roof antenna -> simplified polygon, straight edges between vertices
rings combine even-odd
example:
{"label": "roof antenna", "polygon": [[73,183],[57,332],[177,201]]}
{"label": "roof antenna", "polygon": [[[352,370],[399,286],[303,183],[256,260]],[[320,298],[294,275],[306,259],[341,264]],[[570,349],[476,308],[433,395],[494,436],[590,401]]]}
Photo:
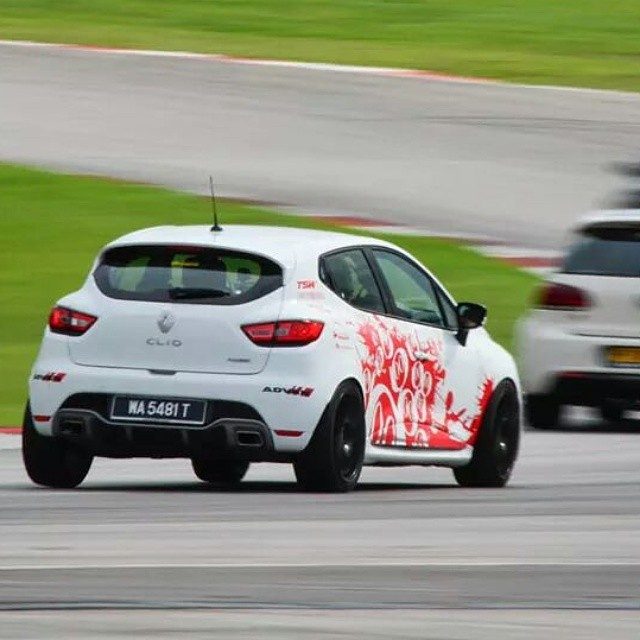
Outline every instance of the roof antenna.
{"label": "roof antenna", "polygon": [[212,208],[213,216],[214,223],[210,230],[214,232],[218,232],[223,230],[221,226],[218,223],[218,217],[217,212],[216,199],[214,189],[214,185],[212,176],[210,175],[209,179],[211,199]]}

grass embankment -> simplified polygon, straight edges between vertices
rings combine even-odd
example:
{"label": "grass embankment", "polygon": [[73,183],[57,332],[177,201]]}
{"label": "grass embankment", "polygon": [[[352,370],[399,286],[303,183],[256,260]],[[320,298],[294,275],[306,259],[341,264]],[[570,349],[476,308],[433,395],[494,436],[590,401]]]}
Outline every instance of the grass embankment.
{"label": "grass embankment", "polygon": [[640,2],[636,0],[467,0],[418,0],[409,1],[367,0],[83,0],[56,2],[47,0],[0,0],[0,38],[21,39],[128,47],[227,53],[234,55],[417,68],[530,83],[544,83],[640,90],[638,63],[640,52]]}
{"label": "grass embankment", "polygon": [[[60,175],[0,164],[0,236],[2,243],[0,254],[0,290],[2,297],[0,312],[0,366],[2,384],[0,388],[0,425],[19,424],[24,403],[28,372],[35,356],[50,307],[61,296],[80,287],[98,249],[110,239],[137,228],[162,224],[209,223],[209,204],[203,199],[158,188],[91,178]],[[536,278],[449,242],[435,239],[397,236],[380,236],[395,242],[410,251],[439,275],[457,298],[486,303],[490,309],[489,329],[500,342],[509,346],[515,319],[523,312]],[[229,203],[221,203],[220,213],[223,223],[268,224],[317,228],[336,228],[312,220]]]}

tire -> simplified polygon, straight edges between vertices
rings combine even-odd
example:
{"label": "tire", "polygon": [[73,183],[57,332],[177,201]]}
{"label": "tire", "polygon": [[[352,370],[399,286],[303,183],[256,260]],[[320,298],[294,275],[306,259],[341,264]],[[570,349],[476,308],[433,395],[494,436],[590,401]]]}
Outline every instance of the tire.
{"label": "tire", "polygon": [[537,429],[551,429],[559,426],[561,406],[557,399],[552,395],[531,395],[526,398],[525,405],[525,412],[527,421],[530,426]]}
{"label": "tire", "polygon": [[624,407],[620,404],[612,402],[605,402],[600,408],[600,415],[605,422],[612,424],[617,424],[623,421],[624,413]]}
{"label": "tire", "polygon": [[520,438],[520,418],[518,394],[512,382],[503,380],[496,388],[484,416],[470,462],[462,467],[454,468],[453,473],[458,484],[465,487],[491,487],[498,488],[506,485],[510,477],[518,453]]}
{"label": "tire", "polygon": [[309,444],[294,462],[294,469],[297,481],[302,488],[309,491],[338,492],[347,492],[354,489],[360,476],[364,459],[365,439],[365,423],[363,402],[359,387],[354,382],[346,381],[339,386],[316,428]]}
{"label": "tire", "polygon": [[93,460],[93,456],[77,446],[54,437],[42,436],[36,431],[33,422],[30,408],[28,404],[24,416],[22,434],[22,453],[24,466],[29,477],[35,484],[56,488],[73,488],[78,486],[87,476]]}
{"label": "tire", "polygon": [[249,462],[230,460],[213,460],[201,458],[193,458],[192,465],[195,475],[201,480],[210,484],[231,486],[240,483],[246,474],[249,468]]}

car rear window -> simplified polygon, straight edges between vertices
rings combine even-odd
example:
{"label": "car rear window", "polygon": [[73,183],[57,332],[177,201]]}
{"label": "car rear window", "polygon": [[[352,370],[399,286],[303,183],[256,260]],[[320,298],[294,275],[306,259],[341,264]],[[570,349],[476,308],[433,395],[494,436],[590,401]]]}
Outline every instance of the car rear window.
{"label": "car rear window", "polygon": [[282,271],[279,265],[263,257],[242,252],[194,246],[136,245],[114,248],[106,251],[94,273],[94,278],[99,289],[107,296],[119,299],[196,304],[223,305],[240,304],[262,297],[282,286]]}
{"label": "car rear window", "polygon": [[640,277],[640,230],[618,229],[600,229],[584,235],[570,248],[562,269],[563,273],[576,274],[627,277]]}

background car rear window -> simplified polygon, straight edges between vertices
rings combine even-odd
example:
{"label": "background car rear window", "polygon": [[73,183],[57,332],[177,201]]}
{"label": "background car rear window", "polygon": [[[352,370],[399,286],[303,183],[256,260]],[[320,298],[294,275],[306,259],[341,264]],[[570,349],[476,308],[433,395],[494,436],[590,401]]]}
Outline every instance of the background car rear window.
{"label": "background car rear window", "polygon": [[325,256],[323,260],[323,265],[325,273],[325,281],[330,288],[346,302],[362,310],[377,313],[385,313],[383,300],[368,263],[362,251],[358,249],[343,251]]}
{"label": "background car rear window", "polygon": [[631,277],[640,277],[640,230],[601,230],[596,234],[581,236],[579,240],[570,248],[562,269],[564,273],[574,274]]}
{"label": "background car rear window", "polygon": [[277,264],[265,258],[251,254],[201,247],[152,245],[138,245],[111,249],[106,251],[93,275],[99,289],[107,296],[120,299],[201,304],[239,304],[260,298],[282,286],[282,270]]}

